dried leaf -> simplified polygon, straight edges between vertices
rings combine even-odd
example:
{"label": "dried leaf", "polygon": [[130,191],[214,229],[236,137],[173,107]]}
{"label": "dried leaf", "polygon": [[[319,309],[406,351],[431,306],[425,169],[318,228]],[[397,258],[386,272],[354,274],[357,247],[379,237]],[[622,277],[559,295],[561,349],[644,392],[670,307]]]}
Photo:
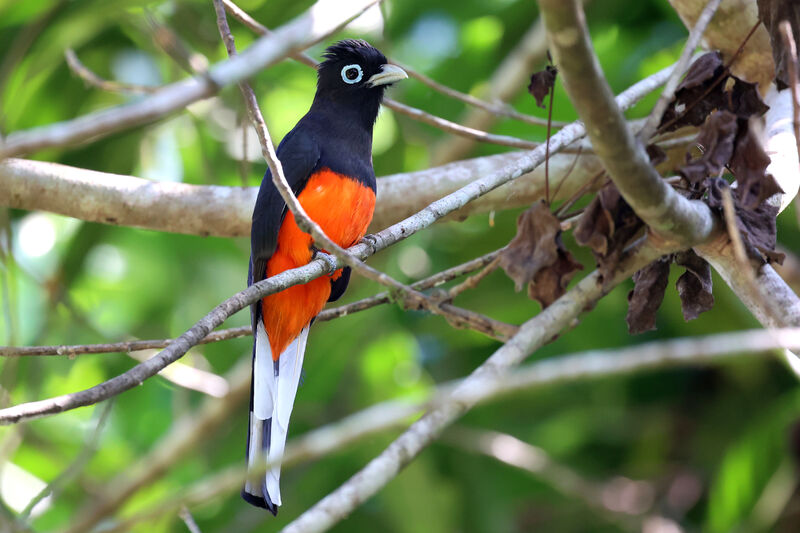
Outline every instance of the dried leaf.
{"label": "dried leaf", "polygon": [[716,52],[710,52],[702,56],[692,64],[685,78],[676,91],[674,101],[667,109],[662,118],[661,126],[671,123],[664,131],[672,131],[681,127],[689,125],[698,126],[703,124],[710,112],[724,106],[724,83],[718,80],[726,75],[720,54]]}
{"label": "dried leaf", "polygon": [[517,233],[500,256],[499,264],[514,282],[517,290],[528,284],[530,297],[536,299],[545,307],[561,296],[574,273],[583,268],[563,246],[560,223],[544,202],[540,201],[521,214],[517,222]]}
{"label": "dried leaf", "polygon": [[[733,197],[737,226],[747,253],[752,259],[782,264],[785,255],[775,250],[776,244],[776,217],[778,213],[777,207],[764,203],[755,209],[746,209],[742,207],[739,197],[739,190],[733,190]],[[704,182],[707,188],[707,203],[712,209],[723,210],[723,191],[731,186],[722,178],[709,178]]]}
{"label": "dried leaf", "polygon": [[623,256],[625,248],[632,238],[639,233],[643,226],[643,222],[638,218],[633,210],[621,196],[619,192],[613,184],[609,184],[600,190],[586,209],[574,233],[575,240],[580,244],[591,248],[597,261],[600,272],[604,279],[609,279],[615,270]]}
{"label": "dried leaf", "polygon": [[709,116],[698,133],[696,143],[700,145],[703,150],[702,154],[698,159],[688,160],[689,155],[687,151],[687,164],[679,170],[680,174],[692,184],[701,183],[706,177],[717,175],[728,163],[733,155],[734,141],[737,131],[737,120],[735,115],[727,111],[716,111]]}
{"label": "dried leaf", "polygon": [[692,249],[675,255],[676,264],[686,267],[686,271],[677,279],[676,288],[680,297],[683,316],[686,321],[694,320],[700,314],[713,308],[714,302],[712,291],[712,280],[710,267],[707,262],[692,251]]}
{"label": "dried leaf", "polygon": [[535,98],[537,105],[541,108],[545,108],[544,102],[544,98],[549,94],[555,83],[558,71],[555,66],[549,65],[543,70],[535,73],[531,75],[531,79],[528,88],[529,93]]}
{"label": "dried leaf", "polygon": [[753,128],[749,127],[745,131],[740,133],[737,139],[734,154],[730,161],[730,168],[736,177],[741,205],[747,209],[755,209],[766,199],[774,194],[783,192],[773,176],[765,173],[766,169],[770,162],[770,158],[766,154],[762,145],[753,132]]}
{"label": "dried leaf", "polygon": [[635,273],[633,277],[634,288],[628,295],[629,305],[626,320],[630,334],[637,334],[656,329],[656,313],[663,300],[666,287],[668,283],[670,258],[665,258],[658,259]]}
{"label": "dried leaf", "polygon": [[530,298],[539,302],[543,309],[547,307],[563,295],[569,282],[577,271],[583,269],[582,265],[574,259],[573,255],[564,247],[559,233],[556,237],[558,256],[555,263],[538,271],[528,287],[528,294]]}
{"label": "dried leaf", "polygon": [[744,209],[739,206],[738,191],[734,196],[736,206],[737,224],[745,247],[749,256],[755,259],[782,264],[785,257],[783,253],[775,252],[776,240],[776,219],[778,212],[778,207],[763,203],[755,209]]}
{"label": "dried leaf", "polygon": [[800,48],[800,2],[789,0],[757,0],[759,18],[766,28],[770,37],[772,51],[775,64],[776,82],[779,90],[783,90],[790,85],[787,63],[789,55],[779,30],[779,24],[783,21],[790,22],[797,48]]}
{"label": "dried leaf", "polygon": [[657,145],[653,144],[648,144],[646,147],[646,152],[650,160],[650,163],[654,166],[656,166],[663,162],[667,160],[667,155],[665,151]]}
{"label": "dried leaf", "polygon": [[728,100],[726,104],[726,108],[740,118],[747,119],[754,116],[761,116],[770,108],[761,99],[757,89],[757,84],[745,82],[733,76],[734,84],[728,95]]}

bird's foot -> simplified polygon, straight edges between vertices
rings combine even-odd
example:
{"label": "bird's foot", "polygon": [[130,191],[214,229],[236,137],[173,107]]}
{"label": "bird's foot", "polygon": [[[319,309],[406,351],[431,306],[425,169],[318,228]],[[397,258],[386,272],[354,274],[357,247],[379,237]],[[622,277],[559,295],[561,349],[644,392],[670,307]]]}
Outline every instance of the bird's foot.
{"label": "bird's foot", "polygon": [[370,247],[372,254],[376,253],[378,243],[380,239],[377,235],[373,234],[367,234],[362,237],[359,243],[364,244]]}

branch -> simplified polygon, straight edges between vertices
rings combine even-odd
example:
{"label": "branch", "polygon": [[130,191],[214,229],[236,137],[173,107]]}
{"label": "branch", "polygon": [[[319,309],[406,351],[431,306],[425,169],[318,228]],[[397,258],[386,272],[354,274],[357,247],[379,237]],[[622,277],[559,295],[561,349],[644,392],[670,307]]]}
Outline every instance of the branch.
{"label": "branch", "polygon": [[138,85],[122,82],[106,80],[100,77],[85,66],[79,59],[74,51],[70,47],[64,51],[65,58],[69,67],[74,73],[88,84],[103,90],[111,92],[122,92],[134,94],[151,94],[161,89],[161,87],[155,86]]}
{"label": "branch", "polygon": [[290,54],[308,47],[337,31],[372,5],[376,4],[379,0],[356,0],[343,8],[340,2],[321,0],[309,9],[306,13],[280,28],[272,35],[259,38],[241,55],[218,63],[211,67],[207,73],[165,86],[156,93],[137,101],[93,113],[71,120],[28,130],[11,133],[0,146],[0,160],[47,148],[63,147],[108,135],[114,132],[156,120],[193,102],[214,95],[223,87],[240,81],[281,60]]}
{"label": "branch", "polygon": [[[261,281],[230,297],[216,307],[159,354],[124,373],[86,390],[49,399],[23,404],[0,410],[0,425],[43,416],[93,404],[130,389],[138,385],[184,355],[188,350],[234,313],[267,296],[293,285],[305,283],[333,270],[334,263],[319,257],[305,266],[289,270]],[[439,219],[464,206],[473,200],[535,168],[544,161],[546,147],[540,146],[505,168],[491,173],[434,202],[418,213],[374,235],[374,244],[359,243],[348,251],[361,260],[431,225]],[[620,107],[624,109],[634,104],[638,99],[661,84],[669,76],[671,66],[637,83],[617,97]],[[585,135],[583,124],[575,122],[560,130],[550,140],[551,151],[555,152]]]}
{"label": "branch", "polygon": [[[94,171],[52,163],[18,159],[10,159],[0,163],[0,205],[19,209],[47,211],[87,221],[204,236],[235,237],[249,235],[252,209],[257,195],[257,188],[194,185],[168,182],[155,182],[135,177]],[[427,205],[490,172],[503,168],[525,156],[521,152],[482,157],[438,167],[379,178],[375,213],[371,229],[380,229],[415,213]],[[511,185],[502,188],[474,202],[453,215],[462,218],[469,214],[528,205],[541,196],[544,184],[544,171],[536,170],[520,177]],[[581,155],[573,172],[563,186],[563,195],[568,196],[600,168],[597,158],[589,155]],[[550,168],[554,175],[564,174],[574,160],[574,156],[560,154],[550,158]]]}
{"label": "branch", "polygon": [[[82,354],[115,353],[121,352],[126,353],[143,350],[164,348],[175,342],[175,339],[161,339],[157,340],[143,340],[83,345],[59,345],[22,347],[0,346],[0,357],[53,356],[66,356],[71,358]],[[412,287],[418,290],[423,290],[438,286],[455,278],[483,267],[493,261],[499,255],[500,249],[413,283]],[[316,318],[315,322],[324,322],[365,310],[391,301],[389,293],[383,292],[370,297],[340,306],[323,310]],[[252,335],[252,326],[242,326],[211,333],[197,344],[204,344]]]}
{"label": "branch", "polygon": [[688,200],[676,192],[659,176],[641,145],[630,131],[605,79],[592,49],[584,16],[579,0],[539,0],[556,60],[572,103],[585,123],[593,146],[614,183],[637,214],[662,238],[679,243],[698,243],[709,239],[720,226],[706,204]]}

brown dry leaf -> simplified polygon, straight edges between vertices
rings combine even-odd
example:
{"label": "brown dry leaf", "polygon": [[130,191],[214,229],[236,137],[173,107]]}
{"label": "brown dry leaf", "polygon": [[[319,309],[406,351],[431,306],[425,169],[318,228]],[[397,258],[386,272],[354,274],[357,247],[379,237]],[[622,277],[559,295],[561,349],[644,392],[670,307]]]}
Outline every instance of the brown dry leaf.
{"label": "brown dry leaf", "polygon": [[726,108],[740,118],[747,119],[753,116],[761,116],[770,108],[761,99],[757,89],[757,84],[745,82],[733,76],[734,84],[727,96]]}
{"label": "brown dry leaf", "polygon": [[529,93],[535,98],[537,105],[541,108],[545,108],[544,102],[544,98],[549,94],[555,83],[558,71],[556,67],[549,65],[543,70],[535,73],[531,75],[531,79],[528,88]]}
{"label": "brown dry leaf", "polygon": [[706,177],[718,174],[728,163],[733,155],[734,141],[737,131],[737,120],[735,115],[727,111],[716,111],[711,114],[705,122],[699,132],[696,141],[703,149],[702,155],[698,159],[689,160],[689,155],[687,151],[687,164],[679,170],[680,174],[692,184],[700,184]]}
{"label": "brown dry leaf", "polygon": [[687,269],[677,280],[676,287],[680,297],[683,316],[686,321],[694,320],[700,314],[713,308],[714,302],[712,291],[712,280],[710,267],[706,261],[691,250],[675,254],[675,260],[676,264],[683,266]]}
{"label": "brown dry leaf", "polygon": [[668,282],[670,261],[669,257],[663,257],[651,263],[634,274],[633,279],[635,285],[633,290],[629,292],[628,297],[629,305],[626,320],[630,334],[637,334],[656,329],[656,313],[662,302]]}
{"label": "brown dry leaf", "polygon": [[[739,190],[733,190],[733,198],[737,225],[745,248],[750,257],[757,260],[782,264],[785,254],[776,251],[776,217],[778,213],[777,207],[764,203],[755,209],[746,209],[742,207],[739,197]],[[707,203],[712,209],[723,210],[723,190],[731,187],[726,180],[719,178],[708,178],[705,183],[708,191]]]}
{"label": "brown dry leaf", "polygon": [[773,57],[775,63],[776,81],[779,90],[783,90],[790,85],[787,63],[789,55],[779,30],[779,24],[783,21],[789,21],[798,48],[800,48],[800,3],[795,0],[757,0],[759,14],[759,18],[766,28],[769,34]]}
{"label": "brown dry leaf", "polygon": [[583,269],[562,243],[560,223],[543,201],[539,201],[519,216],[517,223],[517,233],[500,256],[499,264],[514,282],[517,290],[528,284],[530,297],[536,299],[545,307],[562,295],[569,281],[577,270]]}
{"label": "brown dry leaf", "polygon": [[538,271],[528,287],[528,294],[530,298],[539,302],[543,309],[547,307],[563,295],[569,282],[577,271],[583,269],[583,265],[576,261],[573,256],[563,245],[560,233],[556,236],[557,254],[557,260],[551,265]]}
{"label": "brown dry leaf", "polygon": [[613,184],[609,183],[597,193],[597,195],[587,207],[579,223],[574,232],[574,237],[579,244],[590,247],[595,255],[600,272],[604,279],[609,279],[622,258],[626,246],[634,236],[638,234],[644,225]]}
{"label": "brown dry leaf", "polygon": [[736,177],[741,205],[747,209],[755,209],[767,198],[777,193],[783,192],[773,176],[765,173],[766,169],[770,162],[770,158],[766,154],[762,145],[753,132],[753,128],[749,127],[743,133],[740,129],[733,156],[730,161],[730,168]]}
{"label": "brown dry leaf", "polygon": [[661,163],[667,160],[667,155],[665,151],[657,145],[653,144],[648,144],[646,147],[646,152],[650,160],[650,162],[653,166],[657,166]]}
{"label": "brown dry leaf", "polygon": [[690,125],[697,126],[701,125],[712,110],[723,107],[724,99],[724,82],[716,82],[721,76],[725,76],[725,71],[719,52],[710,52],[700,57],[692,65],[676,91],[674,101],[667,109],[662,118],[661,126],[675,120],[665,131],[672,131],[684,126]]}
{"label": "brown dry leaf", "polygon": [[737,224],[748,255],[755,259],[782,264],[785,257],[783,253],[775,251],[777,231],[776,227],[777,207],[764,203],[754,210],[741,208],[738,204],[738,190],[734,196],[736,206]]}

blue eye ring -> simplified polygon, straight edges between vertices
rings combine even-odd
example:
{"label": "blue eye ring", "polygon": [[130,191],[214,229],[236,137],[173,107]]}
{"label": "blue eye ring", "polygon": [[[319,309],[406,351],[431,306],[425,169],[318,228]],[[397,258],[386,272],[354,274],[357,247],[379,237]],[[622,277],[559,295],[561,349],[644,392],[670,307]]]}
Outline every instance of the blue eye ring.
{"label": "blue eye ring", "polygon": [[[362,80],[363,76],[363,72],[361,66],[357,64],[350,64],[343,67],[341,71],[341,76],[343,81],[348,84],[353,84],[357,83]],[[353,71],[357,72],[354,77],[350,77],[353,75]]]}

